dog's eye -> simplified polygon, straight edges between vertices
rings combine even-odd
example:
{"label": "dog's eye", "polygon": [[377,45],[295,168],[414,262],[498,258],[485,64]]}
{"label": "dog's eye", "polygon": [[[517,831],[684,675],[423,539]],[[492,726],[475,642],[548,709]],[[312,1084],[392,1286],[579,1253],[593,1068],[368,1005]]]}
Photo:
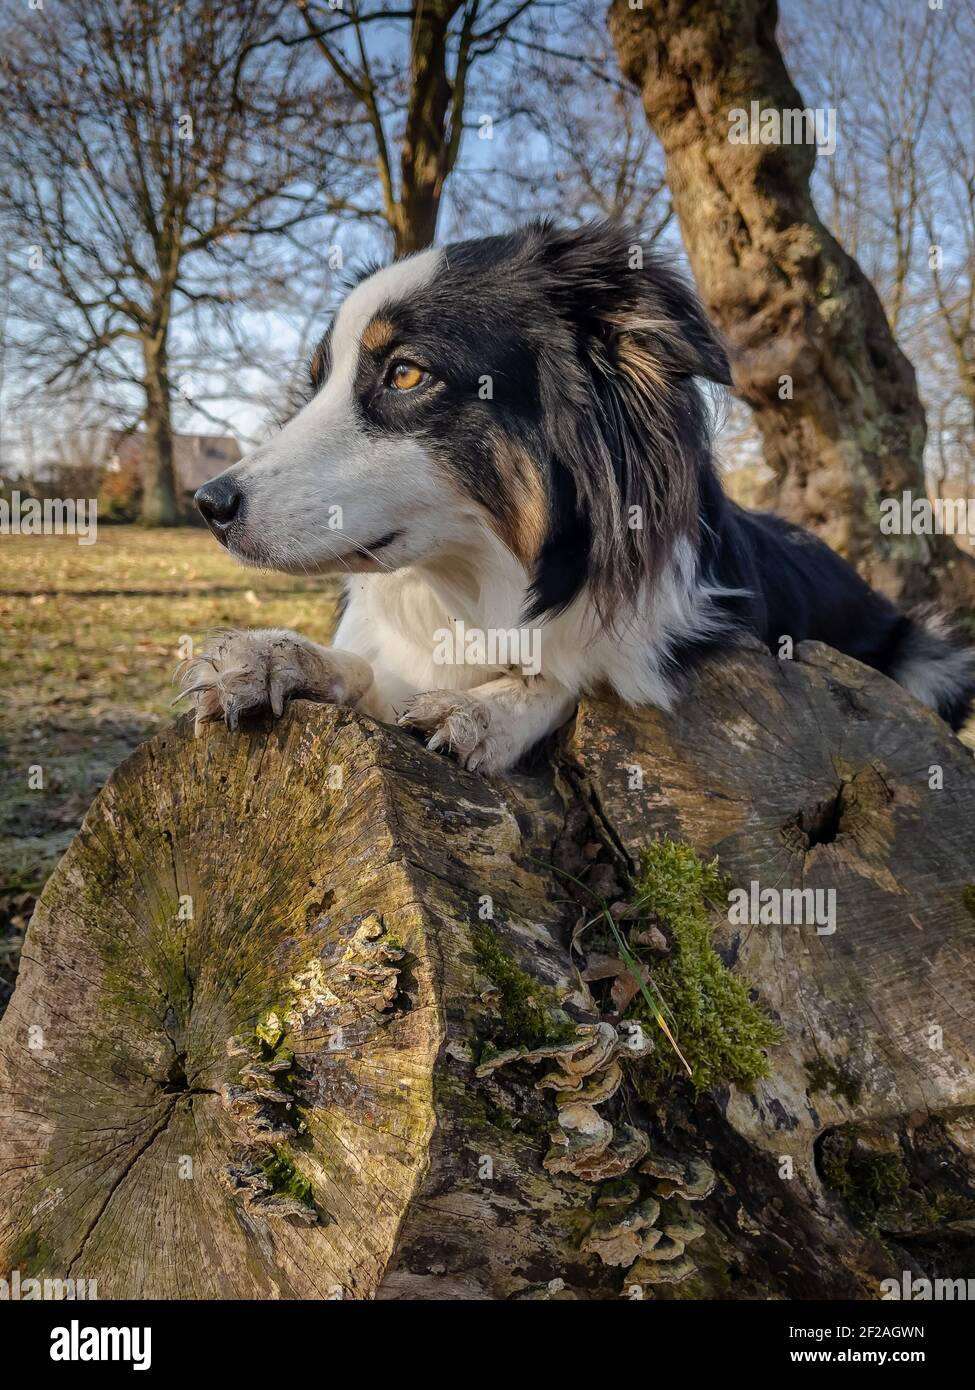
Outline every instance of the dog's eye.
{"label": "dog's eye", "polygon": [[413,363],[405,361],[398,361],[392,365],[388,374],[386,384],[396,390],[405,392],[413,390],[429,377],[427,373]]}

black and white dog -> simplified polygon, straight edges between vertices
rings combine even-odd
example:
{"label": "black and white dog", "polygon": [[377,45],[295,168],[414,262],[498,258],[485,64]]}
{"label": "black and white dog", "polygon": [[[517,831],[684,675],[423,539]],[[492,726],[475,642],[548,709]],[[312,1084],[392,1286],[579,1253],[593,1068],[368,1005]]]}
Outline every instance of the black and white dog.
{"label": "black and white dog", "polygon": [[727,357],[694,295],[660,257],[639,252],[639,240],[617,224],[600,223],[569,231],[537,221],[513,233],[427,250],[367,275],[348,295],[311,361],[310,397],[278,435],[202,488],[195,499],[213,532],[242,562],[295,574],[345,572],[346,603],[331,649],[283,629],[221,633],[183,669],[183,691],[195,698],[197,724],[269,710],[279,716],[290,695],[355,705],[372,716],[412,726],[471,770],[503,771],[571,714],[580,693],[605,683],[627,702],[670,707],[692,657],[752,631],[768,644],[817,638],[892,676],[958,728],[975,696],[975,655],[901,613],[813,535],[771,515],[746,513],[724,496],[713,465],[706,406],[696,377],[729,384]]}

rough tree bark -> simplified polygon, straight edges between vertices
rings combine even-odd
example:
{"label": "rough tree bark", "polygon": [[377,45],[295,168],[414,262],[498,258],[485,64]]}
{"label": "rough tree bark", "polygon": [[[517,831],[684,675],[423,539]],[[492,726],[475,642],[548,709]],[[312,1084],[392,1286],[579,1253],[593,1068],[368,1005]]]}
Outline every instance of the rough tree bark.
{"label": "rough tree bark", "polygon": [[434,0],[415,9],[411,23],[411,87],[400,154],[401,190],[395,209],[393,226],[395,255],[401,256],[429,247],[434,240],[444,184],[456,161],[462,131],[464,96],[468,59],[469,33],[462,34],[456,79],[452,80],[447,71],[448,28],[461,6],[461,0]]}
{"label": "rough tree bark", "polygon": [[[896,344],[873,285],[822,224],[809,193],[815,144],[730,143],[729,111],[800,110],[804,104],[788,73],[776,42],[777,0],[647,0],[635,9],[625,0],[612,0],[608,20],[622,70],[641,90],[647,119],[665,148],[668,180],[688,255],[703,299],[732,348],[735,390],[752,408],[774,479],[766,501],[784,514],[812,528],[891,596],[908,602],[937,596],[970,608],[975,597],[975,569],[948,536],[883,536],[878,523],[881,497],[925,496],[923,457],[926,428],[913,368]],[[838,138],[856,138],[839,127]]]}
{"label": "rough tree bark", "polygon": [[[297,704],[276,727],[192,739],[188,719],[144,745],[111,779],[42,896],[27,937],[18,987],[0,1027],[0,1273],[98,1279],[98,1296],[473,1299],[878,1296],[880,1278],[963,1273],[975,1226],[975,889],[975,780],[970,757],[937,718],[884,678],[812,644],[789,663],[752,649],[702,671],[695,693],[674,716],[590,702],[534,772],[488,784],[393,730],[343,711]],[[591,904],[569,891],[568,873],[620,901],[643,846],[667,834],[720,861],[735,883],[836,888],[836,931],[713,922],[723,966],[748,985],[782,1029],[764,1081],[699,1094],[673,1077],[651,1095],[641,1081],[649,1047],[668,1044],[616,1016],[583,964]],[[667,918],[649,933],[667,953]]]}

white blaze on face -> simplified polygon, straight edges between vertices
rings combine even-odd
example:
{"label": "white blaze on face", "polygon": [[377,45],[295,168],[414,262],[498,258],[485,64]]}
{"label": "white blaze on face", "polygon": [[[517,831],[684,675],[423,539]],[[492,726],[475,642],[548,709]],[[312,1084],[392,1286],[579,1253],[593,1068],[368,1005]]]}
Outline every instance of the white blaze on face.
{"label": "white blaze on face", "polygon": [[246,457],[231,470],[245,498],[242,534],[231,539],[231,547],[243,558],[294,572],[327,568],[346,569],[360,547],[398,530],[404,534],[381,554],[383,563],[394,568],[426,554],[437,539],[437,514],[444,504],[444,485],[421,441],[407,435],[372,438],[365,432],[355,407],[354,393],[362,333],[377,313],[431,285],[443,260],[443,251],[432,249],[404,259],[372,275],[353,290],[339,309],[332,332],[332,368],[324,388],[268,443]]}

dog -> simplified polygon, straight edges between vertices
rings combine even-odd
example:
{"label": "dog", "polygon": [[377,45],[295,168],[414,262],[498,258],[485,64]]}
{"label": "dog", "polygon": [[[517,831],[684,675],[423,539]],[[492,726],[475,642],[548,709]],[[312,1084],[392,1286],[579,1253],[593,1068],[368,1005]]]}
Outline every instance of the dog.
{"label": "dog", "polygon": [[628,228],[606,221],[568,230],[542,219],[512,232],[425,250],[360,277],[312,356],[306,401],[277,435],[202,487],[194,499],[213,534],[244,564],[296,574],[343,573],[346,598],[331,648],[284,630],[222,632],[182,668],[183,692],[195,700],[196,726],[268,711],[278,718],[291,696],[352,705],[380,720],[409,726],[473,771],[502,773],[570,717],[581,693],[605,685],[628,703],[672,708],[696,660],[753,634],[773,648],[783,636],[818,639],[891,676],[958,730],[975,698],[975,656],[937,628],[901,613],[814,535],[773,515],[747,512],[725,497],[713,462],[709,412],[701,381],[730,385],[728,355],[693,292],[659,253],[646,252]]}

